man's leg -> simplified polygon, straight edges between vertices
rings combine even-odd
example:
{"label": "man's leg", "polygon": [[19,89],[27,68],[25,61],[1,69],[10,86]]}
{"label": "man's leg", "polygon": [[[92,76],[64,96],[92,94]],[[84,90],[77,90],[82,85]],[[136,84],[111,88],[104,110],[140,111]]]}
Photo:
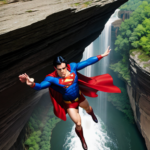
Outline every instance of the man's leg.
{"label": "man's leg", "polygon": [[79,114],[79,110],[74,108],[68,108],[67,110],[68,114],[72,120],[76,125],[76,128],[79,130],[81,130],[81,118]]}
{"label": "man's leg", "polygon": [[94,113],[92,108],[89,104],[86,98],[83,102],[79,103],[79,106],[86,110],[87,113],[93,117],[91,118],[95,121],[94,122],[98,123],[98,121]]}
{"label": "man's leg", "polygon": [[82,127],[81,124],[81,118],[79,114],[79,110],[74,108],[68,108],[67,110],[68,114],[72,120],[76,125],[75,132],[76,130],[76,133],[79,137],[81,141],[83,149],[86,150],[87,150],[87,145],[84,138],[83,133]]}
{"label": "man's leg", "polygon": [[83,102],[79,103],[79,106],[86,110],[87,113],[91,111],[91,107],[88,102],[86,98],[85,99]]}

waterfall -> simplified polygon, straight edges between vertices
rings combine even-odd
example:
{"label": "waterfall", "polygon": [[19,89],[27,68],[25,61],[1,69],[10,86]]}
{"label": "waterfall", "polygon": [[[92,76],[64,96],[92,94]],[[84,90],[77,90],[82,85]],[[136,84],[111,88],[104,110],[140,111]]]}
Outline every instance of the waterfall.
{"label": "waterfall", "polygon": [[[88,150],[110,150],[109,146],[107,145],[113,145],[117,150],[117,146],[113,141],[107,134],[107,131],[104,123],[98,115],[96,114],[99,123],[95,123],[92,119],[82,108],[79,108],[79,111],[81,118],[84,136],[87,144],[88,146]],[[81,61],[88,59],[90,57],[102,54],[106,51],[107,47],[111,44],[111,24],[114,20],[118,19],[117,15],[119,10],[116,10],[115,12],[110,18],[106,24],[104,29],[101,34],[97,39],[97,40],[93,42],[87,47],[85,49],[82,60]],[[96,75],[105,74],[107,73],[107,68],[109,64],[109,55],[96,63],[96,67],[93,67],[93,65],[91,65],[85,68],[80,71],[79,72],[89,77]],[[80,140],[78,137],[75,132],[75,124],[67,135],[65,144],[63,145],[63,149],[66,150],[83,150]],[[107,110],[107,103],[106,105],[107,97],[107,93],[103,92],[97,92],[98,96],[98,98],[94,101],[96,104],[97,109],[99,110],[105,120],[107,119],[106,108]],[[89,99],[88,96],[87,99]]]}

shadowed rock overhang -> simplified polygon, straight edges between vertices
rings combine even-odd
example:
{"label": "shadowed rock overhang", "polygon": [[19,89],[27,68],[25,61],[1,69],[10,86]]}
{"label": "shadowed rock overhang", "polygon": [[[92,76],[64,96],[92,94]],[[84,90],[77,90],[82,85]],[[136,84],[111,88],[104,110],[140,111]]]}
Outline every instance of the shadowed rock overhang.
{"label": "shadowed rock overhang", "polygon": [[[41,68],[48,66],[51,62],[52,58],[57,54],[67,49],[70,54],[68,58],[72,58],[76,55],[88,45],[95,39],[97,38],[103,29],[105,24],[114,11],[127,0],[106,0],[98,1],[91,3],[91,5],[86,8],[82,8],[81,4],[76,8],[70,7],[74,5],[70,3],[54,3],[46,1],[42,1],[42,3],[37,0],[35,6],[33,4],[34,1],[14,3],[0,7],[0,24],[1,22],[0,31],[0,67],[1,71],[0,76],[1,81],[0,90],[1,91],[7,88],[15,83],[18,79],[18,74],[28,71],[29,75],[34,73]],[[25,7],[21,8],[22,4]]]}

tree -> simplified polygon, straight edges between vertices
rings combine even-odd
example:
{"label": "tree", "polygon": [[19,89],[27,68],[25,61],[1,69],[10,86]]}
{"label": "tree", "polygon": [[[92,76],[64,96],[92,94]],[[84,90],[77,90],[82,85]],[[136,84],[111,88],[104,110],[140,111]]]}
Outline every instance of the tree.
{"label": "tree", "polygon": [[[129,51],[132,49],[140,49],[144,51],[147,55],[150,55],[150,12],[150,0],[147,1],[149,2],[145,1],[141,2],[141,3],[135,10],[131,15],[131,17],[123,22],[122,23],[119,30],[119,34],[115,42],[115,51],[119,53],[122,57],[120,61],[118,63],[114,64],[113,64],[109,67],[116,72],[120,73],[119,74],[118,76],[123,79],[125,79],[130,85],[130,81],[129,62]],[[131,0],[129,2],[131,6],[132,7],[136,7],[139,0],[133,0],[131,3]]]}

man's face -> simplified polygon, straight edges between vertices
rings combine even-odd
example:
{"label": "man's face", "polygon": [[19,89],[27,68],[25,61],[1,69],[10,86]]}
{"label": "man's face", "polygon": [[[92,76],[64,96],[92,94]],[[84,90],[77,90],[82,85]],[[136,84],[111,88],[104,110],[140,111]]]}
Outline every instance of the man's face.
{"label": "man's face", "polygon": [[64,78],[65,77],[67,72],[67,68],[65,63],[61,63],[60,65],[57,65],[56,69],[57,73],[59,76]]}

